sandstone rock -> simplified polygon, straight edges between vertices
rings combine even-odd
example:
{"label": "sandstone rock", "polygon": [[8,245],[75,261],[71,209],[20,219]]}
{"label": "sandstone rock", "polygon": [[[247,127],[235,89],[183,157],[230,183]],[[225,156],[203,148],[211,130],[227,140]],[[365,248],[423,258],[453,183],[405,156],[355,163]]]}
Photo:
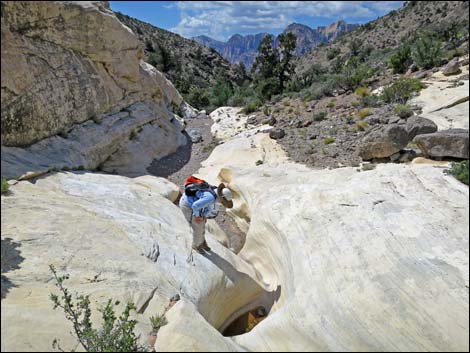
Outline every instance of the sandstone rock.
{"label": "sandstone rock", "polygon": [[465,66],[469,65],[469,62],[470,58],[468,57],[467,57],[463,59],[460,64],[461,66]]}
{"label": "sandstone rock", "polygon": [[198,111],[186,102],[183,102],[181,106],[181,110],[185,119],[192,119],[197,117],[198,115]]}
{"label": "sandstone rock", "polygon": [[[250,146],[251,142],[241,138],[235,138],[216,148],[200,172],[202,176],[222,181],[239,195],[231,212],[241,225],[245,224],[248,230],[246,243],[239,255],[256,265],[260,278],[272,288],[281,287],[281,297],[271,309],[267,318],[248,334],[232,337],[232,341],[250,351],[264,350],[268,346],[277,351],[340,350],[342,346],[352,350],[394,349],[398,350],[426,348],[468,349],[468,254],[467,239],[469,219],[468,187],[443,173],[442,169],[427,165],[382,164],[367,172],[357,172],[354,167],[329,170],[313,170],[284,160],[281,154],[277,160],[270,154],[276,143],[267,136],[258,135],[250,139],[259,151],[257,155]],[[158,339],[185,342],[182,338],[171,339],[172,330],[181,331],[181,321],[176,325],[165,326],[165,335]],[[254,164],[260,153],[270,157],[269,161],[258,167]],[[311,308],[317,313],[299,320],[299,313],[305,313]],[[435,287],[456,289],[451,291],[429,292]],[[388,320],[383,320],[383,308],[390,310]],[[341,259],[332,259],[332,253],[341,254]],[[351,329],[359,330],[351,337]],[[404,332],[414,332],[412,338]]]}
{"label": "sandstone rock", "polygon": [[414,140],[425,156],[441,158],[444,157],[450,157],[468,159],[469,157],[469,131],[462,129],[452,129],[448,130],[440,131],[433,133],[420,135],[416,136]]}
{"label": "sandstone rock", "polygon": [[104,170],[130,176],[147,174],[146,169],[154,159],[161,158],[176,151],[178,147],[186,144],[186,138],[180,131],[181,127],[167,119],[168,111],[154,103],[137,103],[131,106],[125,111],[103,117],[101,124],[97,124],[91,121],[74,126],[66,139],[57,136],[49,137],[27,148],[1,146],[1,162],[2,174],[7,177],[17,177],[29,171],[40,171],[52,167],[74,169],[96,169],[99,165]]}
{"label": "sandstone rock", "polygon": [[188,129],[187,132],[192,142],[193,143],[197,143],[202,142],[202,136],[201,132],[197,129]]}
{"label": "sandstone rock", "polygon": [[285,131],[282,129],[274,129],[269,132],[270,139],[275,139],[275,140],[283,138],[285,135]]}
{"label": "sandstone rock", "polygon": [[406,128],[409,135],[410,141],[416,136],[422,134],[426,134],[436,132],[438,129],[437,125],[432,121],[428,119],[417,116],[413,116],[406,120]]}
{"label": "sandstone rock", "polygon": [[[220,107],[211,113],[210,116],[214,123],[211,128],[213,136],[221,140],[227,140],[251,130],[251,127],[247,129],[248,122],[248,120],[255,116],[247,116],[241,113],[242,108],[230,107]],[[266,128],[270,128],[270,126],[264,125],[259,127],[264,129]],[[254,118],[250,121],[253,122]],[[250,134],[254,132],[252,131]]]}
{"label": "sandstone rock", "polygon": [[468,102],[469,90],[469,81],[465,80],[463,85],[453,85],[450,81],[453,77],[448,77],[441,75],[426,81],[426,88],[420,91],[418,96],[412,99],[408,104],[416,105],[422,108],[422,113],[419,115],[435,122],[440,130],[455,128],[460,128],[469,129],[469,106]]}
{"label": "sandstone rock", "polygon": [[257,117],[255,116],[250,116],[247,120],[247,124],[254,125],[258,124],[257,123]]}
{"label": "sandstone rock", "polygon": [[460,65],[459,60],[458,58],[454,58],[442,69],[442,73],[446,76],[456,75],[457,74],[461,73]]}
{"label": "sandstone rock", "polygon": [[128,28],[121,24],[110,9],[96,3],[64,2],[5,2],[2,9],[2,108],[2,144],[8,146],[25,146],[67,130],[77,123],[82,123],[94,116],[115,112],[136,102],[149,99],[173,101],[179,105],[182,99],[171,84],[165,82],[165,86],[161,85],[163,78],[155,78],[139,65],[143,51],[137,39]]}
{"label": "sandstone rock", "polygon": [[362,140],[359,149],[359,155],[365,160],[370,160],[374,158],[383,158],[388,157],[397,152],[406,146],[410,140],[406,127],[403,125],[394,124],[383,127],[377,127],[372,129]]}
{"label": "sandstone rock", "polygon": [[151,65],[142,61],[143,53],[141,46],[131,31],[119,22],[107,5],[99,2],[5,2],[2,6],[2,158],[2,174],[15,177],[29,171],[35,172],[50,168],[87,169],[101,168],[106,171],[117,172],[133,176],[145,174],[152,160],[174,151],[186,141],[180,132],[184,127],[184,123],[173,116],[168,107],[172,105],[182,106],[182,98],[170,82]]}
{"label": "sandstone rock", "polygon": [[414,78],[419,79],[423,79],[427,77],[428,76],[427,72],[419,72],[415,74],[414,77]]}
{"label": "sandstone rock", "polygon": [[272,116],[270,116],[268,117],[262,121],[262,124],[266,124],[272,126],[273,126],[277,123],[277,119]]}
{"label": "sandstone rock", "polygon": [[[191,336],[207,332],[216,337],[199,342],[201,347],[235,347],[234,343],[224,337],[217,331],[232,314],[253,303],[265,300],[265,286],[255,280],[256,275],[252,269],[230,251],[212,240],[210,234],[206,235],[213,252],[207,258],[195,253],[188,262],[192,238],[189,226],[178,207],[173,204],[179,192],[178,187],[164,179],[148,176],[131,179],[125,177],[87,173],[57,173],[32,183],[24,181],[11,187],[11,195],[2,197],[1,223],[2,231],[2,351],[48,350],[54,337],[60,339],[62,348],[73,349],[77,341],[69,334],[71,327],[61,311],[54,311],[48,294],[57,292],[47,266],[54,263],[60,274],[69,273],[71,277],[67,284],[71,291],[91,295],[94,323],[100,322],[97,307],[109,298],[125,303],[130,300],[137,304],[139,331],[144,342],[150,329],[149,317],[161,313],[175,293],[180,295],[180,301],[167,313],[171,323],[187,322],[179,328],[181,343],[187,350],[191,344]],[[5,272],[5,261],[16,253],[17,269]],[[185,315],[171,319],[177,305],[186,306]],[[176,349],[177,344],[166,346],[164,350]]]}

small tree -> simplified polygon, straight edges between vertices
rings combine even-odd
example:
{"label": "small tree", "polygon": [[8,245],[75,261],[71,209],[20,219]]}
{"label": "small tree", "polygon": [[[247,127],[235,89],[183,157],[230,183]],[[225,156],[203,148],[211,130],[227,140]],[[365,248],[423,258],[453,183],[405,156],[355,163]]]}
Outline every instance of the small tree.
{"label": "small tree", "polygon": [[261,41],[258,47],[258,52],[259,54],[256,58],[252,68],[253,72],[258,72],[258,75],[262,78],[270,78],[274,76],[276,66],[279,61],[278,53],[272,45],[273,41],[273,35],[266,35]]}
{"label": "small tree", "polygon": [[296,46],[296,35],[290,32],[288,33],[283,33],[278,36],[279,44],[279,50],[280,52],[278,57],[280,58],[279,62],[277,66],[278,76],[280,89],[283,90],[287,81],[292,74],[294,70],[292,63],[292,59]]}
{"label": "small tree", "polygon": [[[91,320],[90,296],[76,295],[75,301],[68,289],[64,286],[64,282],[70,277],[68,275],[58,276],[54,266],[49,266],[61,295],[50,294],[50,298],[54,304],[54,309],[62,308],[65,314],[66,319],[72,323],[75,336],[85,351],[90,352],[145,352],[149,350],[140,345],[134,331],[137,322],[130,319],[130,312],[135,309],[134,303],[128,303],[120,317],[117,318],[114,311],[114,307],[120,304],[117,302],[113,303],[110,299],[107,303],[101,310],[103,322],[101,329],[94,329]],[[55,338],[53,342],[53,347],[62,350],[57,340]]]}

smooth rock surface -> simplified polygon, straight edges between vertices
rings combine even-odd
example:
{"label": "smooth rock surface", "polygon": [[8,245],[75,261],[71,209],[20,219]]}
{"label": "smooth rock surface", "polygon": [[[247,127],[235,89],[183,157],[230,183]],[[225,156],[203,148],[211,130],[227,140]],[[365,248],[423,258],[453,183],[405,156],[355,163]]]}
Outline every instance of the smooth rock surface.
{"label": "smooth rock surface", "polygon": [[462,77],[469,74],[468,66],[462,68],[462,74],[458,76],[453,76],[447,77],[439,72],[434,74],[429,78],[423,81],[427,87],[419,92],[418,96],[410,100],[409,104],[416,105],[422,107],[423,112],[419,115],[435,122],[440,130],[455,128],[460,128],[469,129],[469,104],[468,100],[469,94],[469,83],[468,79],[460,81],[464,85],[456,85],[454,81],[459,77]]}
{"label": "smooth rock surface", "polygon": [[[11,193],[7,196],[2,195],[1,223],[2,231],[2,334],[1,351],[48,351],[54,338],[60,339],[61,346],[67,350],[74,348],[76,340],[68,334],[72,328],[61,311],[54,311],[48,294],[57,292],[48,269],[49,264],[54,264],[60,274],[69,273],[71,279],[65,283],[72,293],[89,294],[94,311],[93,322],[99,323],[99,314],[95,309],[109,298],[124,302],[133,301],[137,307],[138,332],[144,342],[151,329],[148,317],[160,314],[176,293],[182,298],[167,314],[171,324],[178,324],[179,329],[170,328],[169,333],[172,338],[180,338],[182,342],[165,345],[163,351],[173,350],[183,347],[188,350],[222,349],[235,346],[231,340],[223,337],[218,331],[235,312],[265,300],[267,293],[249,265],[207,235],[213,253],[203,256],[195,253],[189,258],[192,239],[190,228],[179,208],[173,203],[179,194],[177,186],[163,179],[150,176],[135,178],[87,173],[57,173],[37,180],[34,184],[24,181],[10,187]],[[208,339],[194,341],[194,335]]]}
{"label": "smooth rock surface", "polygon": [[[246,138],[235,138],[217,147],[200,172],[201,176],[226,183],[235,194],[234,208],[230,211],[247,231],[247,242],[239,255],[255,267],[261,281],[269,285],[271,289],[280,287],[281,295],[268,317],[248,334],[234,337],[234,342],[251,351],[323,351],[360,350],[365,351],[468,350],[468,278],[469,190],[467,186],[443,173],[444,169],[429,165],[380,164],[372,171],[359,172],[352,168],[317,171],[286,161],[285,156],[266,133]],[[265,163],[253,166],[259,156],[255,151],[266,154]]]}

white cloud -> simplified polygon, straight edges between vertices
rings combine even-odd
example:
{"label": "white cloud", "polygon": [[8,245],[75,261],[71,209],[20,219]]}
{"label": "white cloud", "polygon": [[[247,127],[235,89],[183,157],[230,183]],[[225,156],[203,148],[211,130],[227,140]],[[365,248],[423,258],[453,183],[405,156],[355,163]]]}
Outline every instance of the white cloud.
{"label": "white cloud", "polygon": [[295,17],[299,16],[331,18],[332,22],[337,19],[360,19],[364,21],[371,20],[401,6],[402,1],[239,1],[178,1],[175,6],[181,11],[181,19],[177,26],[171,30],[188,37],[204,34],[219,40],[226,40],[228,36],[236,33],[249,31],[252,33],[278,31],[283,29],[292,22],[296,22]]}

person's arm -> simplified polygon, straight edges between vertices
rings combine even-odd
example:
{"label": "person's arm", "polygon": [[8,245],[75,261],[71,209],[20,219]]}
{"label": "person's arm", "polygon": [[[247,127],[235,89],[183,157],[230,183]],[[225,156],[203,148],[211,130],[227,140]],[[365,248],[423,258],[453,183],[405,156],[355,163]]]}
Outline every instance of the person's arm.
{"label": "person's arm", "polygon": [[196,217],[201,217],[202,215],[200,214],[201,210],[209,205],[214,202],[215,202],[215,199],[213,195],[209,192],[204,192],[203,196],[196,201],[192,204],[193,216]]}

